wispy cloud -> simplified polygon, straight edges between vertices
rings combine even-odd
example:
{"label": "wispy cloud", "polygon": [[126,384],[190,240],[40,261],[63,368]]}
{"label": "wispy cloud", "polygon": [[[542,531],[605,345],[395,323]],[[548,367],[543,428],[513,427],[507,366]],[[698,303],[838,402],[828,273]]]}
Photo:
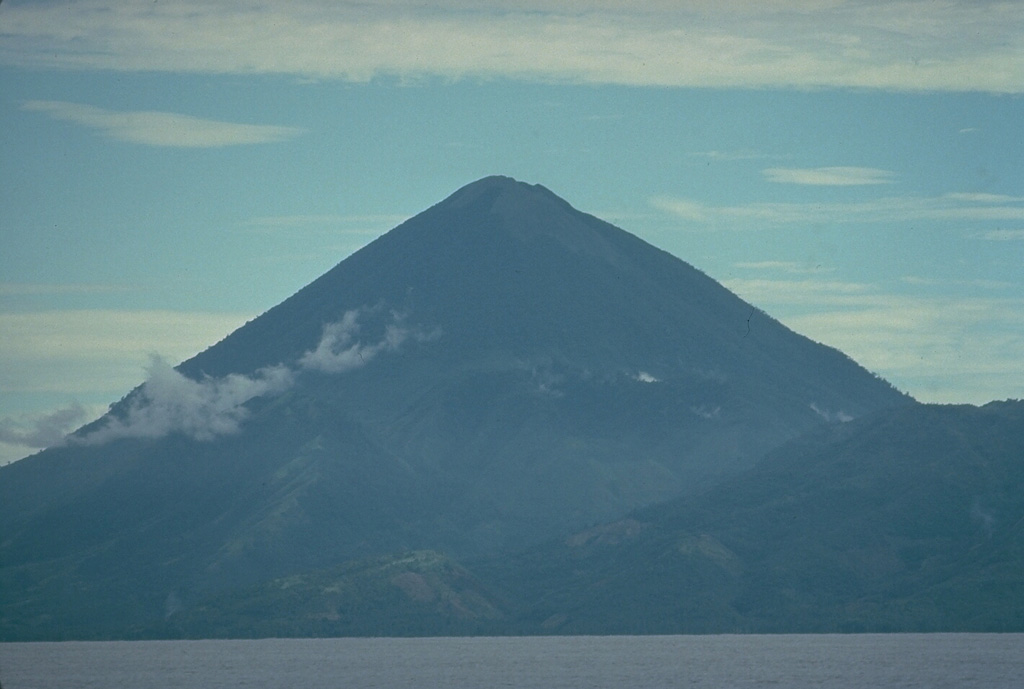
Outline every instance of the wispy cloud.
{"label": "wispy cloud", "polygon": [[[0,388],[4,393],[37,397],[85,397],[90,403],[84,415],[79,404],[35,415],[0,418],[0,464],[22,458],[30,449],[54,445],[77,425],[96,419],[106,404],[93,408],[92,401],[116,399],[139,384],[139,369],[148,361],[146,380],[126,415],[89,439],[93,443],[121,437],[154,437],[176,430],[197,438],[207,438],[235,430],[247,415],[245,404],[252,399],[286,390],[294,374],[308,369],[336,373],[355,368],[416,341],[426,341],[440,336],[436,330],[427,332],[407,324],[401,315],[390,314],[379,335],[361,333],[363,322],[372,309],[352,311],[338,324],[328,324],[319,343],[297,364],[267,368],[247,376],[230,376],[196,381],[185,378],[164,361],[186,359],[245,323],[247,314],[161,311],[131,311],[90,309],[0,314]],[[166,359],[151,356],[160,351]]]}
{"label": "wispy cloud", "polygon": [[875,168],[855,167],[784,168],[765,168],[762,173],[768,181],[779,183],[825,186],[850,186],[888,184],[894,181],[895,174],[890,171]]}
{"label": "wispy cloud", "polygon": [[690,199],[667,197],[655,197],[650,200],[652,206],[679,218],[712,229],[748,229],[751,224],[761,227],[777,225],[814,223],[869,223],[920,220],[1013,221],[1024,220],[1024,203],[1018,203],[1016,197],[999,197],[1013,202],[976,203],[976,199],[963,199],[953,193],[938,197],[923,197],[917,196],[885,197],[867,201],[847,203],[793,203],[765,202],[728,206],[716,206]]}
{"label": "wispy cloud", "polygon": [[204,119],[176,113],[147,111],[120,111],[108,110],[89,105],[59,101],[27,101],[22,106],[25,110],[41,112],[56,120],[67,121],[95,130],[112,139],[137,144],[164,147],[211,148],[238,145],[272,143],[291,139],[302,133],[301,129],[279,126],[243,124]]}
{"label": "wispy cloud", "polygon": [[0,283],[0,297],[19,296],[76,294],[101,294],[132,291],[132,288],[126,285],[87,283]]}
{"label": "wispy cloud", "polygon": [[146,380],[129,399],[126,409],[108,415],[101,427],[73,438],[72,443],[99,444],[122,438],[159,438],[175,432],[202,441],[238,432],[249,413],[248,403],[257,398],[281,394],[294,386],[297,376],[306,371],[334,374],[344,373],[367,365],[382,354],[396,352],[408,341],[428,341],[439,337],[439,331],[426,332],[406,324],[403,315],[391,313],[383,325],[383,332],[379,337],[361,338],[362,322],[368,315],[379,315],[382,310],[378,307],[347,311],[339,322],[326,324],[319,342],[295,362],[284,362],[260,369],[248,375],[239,374],[193,379],[183,375],[157,356],[151,357]]}
{"label": "wispy cloud", "polygon": [[62,444],[66,436],[77,428],[100,417],[107,409],[107,405],[82,405],[76,401],[64,406],[36,413],[22,413],[12,416],[0,417],[0,466],[22,459],[36,450]]}
{"label": "wispy cloud", "polygon": [[178,372],[158,356],[153,356],[147,371],[147,378],[134,397],[130,398],[128,409],[123,416],[108,415],[103,426],[73,440],[85,444],[102,444],[118,438],[157,438],[176,432],[198,440],[210,440],[220,435],[236,433],[249,412],[245,404],[257,397],[283,392],[293,384],[293,373],[283,366],[263,368],[250,375],[234,374],[218,378],[190,379]]}
{"label": "wispy cloud", "polygon": [[736,278],[722,281],[725,286],[748,299],[757,295],[761,297],[752,300],[756,305],[769,304],[784,304],[790,306],[822,305],[861,306],[874,303],[877,291],[871,284],[838,280],[825,280],[808,278],[793,280],[759,278],[753,279]]}
{"label": "wispy cloud", "polygon": [[934,287],[946,287],[953,286],[966,287],[974,289],[989,290],[1007,290],[1019,287],[1018,283],[998,280],[977,279],[965,280],[956,280],[929,278],[925,278],[913,275],[900,276],[900,281],[906,284],[910,285]]}
{"label": "wispy cloud", "polygon": [[693,157],[698,157],[710,160],[727,162],[736,161],[764,159],[775,157],[769,154],[747,149],[739,149],[724,151],[719,150],[697,151],[689,154]]}
{"label": "wispy cloud", "polygon": [[623,0],[489,0],[446,0],[426,4],[413,0],[380,0],[359,3],[301,0],[285,3],[255,3],[244,0],[154,2],[139,0],[80,0],[74,3],[37,2],[5,6],[0,35],[0,63],[75,69],[251,74],[268,73],[364,81],[380,76],[461,78],[504,76],[530,79],[643,85],[728,87],[775,86],[798,87],[840,86],[912,90],[952,90],[1016,92],[1024,91],[1024,19],[1016,3],[991,1],[927,3],[910,0],[778,0],[753,4],[744,0],[627,3]]}
{"label": "wispy cloud", "polygon": [[[34,414],[7,417],[0,422],[0,464],[20,459],[34,449],[53,445],[74,428],[97,418],[107,409],[107,404],[138,384],[140,370],[151,352],[159,351],[176,360],[184,359],[200,351],[244,323],[251,314],[87,309],[0,313],[0,388],[3,394],[32,399],[79,398],[86,402]],[[66,287],[59,285],[8,285],[7,294],[53,293]],[[87,412],[80,416],[77,411],[84,408]],[[81,286],[91,292],[93,286]]]}
{"label": "wispy cloud", "polygon": [[753,270],[777,271],[786,273],[797,274],[818,274],[832,271],[832,269],[818,264],[809,264],[792,261],[757,261],[753,262],[737,262],[732,265],[737,268]]}
{"label": "wispy cloud", "polygon": [[89,393],[119,395],[137,383],[139,369],[151,352],[158,351],[177,361],[195,354],[243,324],[252,314],[148,310],[82,309],[0,314],[0,350],[4,355],[0,360],[0,389],[14,393],[58,393],[75,395]]}
{"label": "wispy cloud", "polygon": [[325,326],[320,340],[317,346],[303,355],[298,363],[301,368],[329,373],[341,373],[365,365],[382,353],[396,351],[409,339],[421,342],[432,340],[439,336],[439,331],[425,331],[405,325],[403,316],[399,314],[392,314],[393,321],[385,326],[383,336],[368,344],[357,339],[361,329],[359,322],[361,311],[348,311],[342,320]]}
{"label": "wispy cloud", "polygon": [[44,448],[62,442],[64,436],[87,418],[87,411],[81,404],[75,403],[66,407],[37,415],[22,414],[17,417],[0,418],[0,444],[14,445],[29,448]]}
{"label": "wispy cloud", "polygon": [[988,204],[1020,203],[1024,202],[1024,197],[987,193],[965,192],[959,192],[957,193],[948,193],[943,197],[951,200],[971,203]]}
{"label": "wispy cloud", "polygon": [[868,283],[810,279],[800,280],[736,279],[723,281],[728,288],[772,314],[793,329],[817,341],[839,348],[863,365],[916,396],[920,401],[951,403],[983,403],[991,400],[994,393],[1001,397],[1019,397],[1024,389],[1024,372],[1019,365],[1024,356],[1024,300],[1011,298],[949,297],[924,294],[898,294]]}
{"label": "wispy cloud", "polygon": [[1024,229],[1017,229],[1013,230],[1007,229],[997,229],[974,235],[978,238],[990,241],[1024,241]]}

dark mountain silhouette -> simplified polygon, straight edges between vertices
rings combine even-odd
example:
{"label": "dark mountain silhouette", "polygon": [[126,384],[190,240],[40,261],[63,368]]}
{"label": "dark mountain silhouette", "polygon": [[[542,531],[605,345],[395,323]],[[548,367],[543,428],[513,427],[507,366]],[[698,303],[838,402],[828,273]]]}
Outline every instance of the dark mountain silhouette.
{"label": "dark mountain silhouette", "polygon": [[684,262],[580,211],[545,189],[494,176],[475,182],[368,245],[284,302],[174,370],[155,362],[149,380],[66,444],[0,469],[0,578],[3,637],[117,635],[216,591],[350,560],[413,549],[434,549],[459,558],[507,552],[676,496],[694,493],[749,467],[763,452],[814,427],[912,401],[838,351],[795,334]]}

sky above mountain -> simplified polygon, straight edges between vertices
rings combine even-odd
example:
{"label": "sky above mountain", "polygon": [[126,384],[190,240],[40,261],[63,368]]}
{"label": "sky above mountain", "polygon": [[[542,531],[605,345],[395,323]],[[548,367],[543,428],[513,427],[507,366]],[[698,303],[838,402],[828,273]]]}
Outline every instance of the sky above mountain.
{"label": "sky above mountain", "polygon": [[0,6],[0,167],[0,463],[25,455],[96,415],[144,379],[150,354],[177,363],[298,290],[355,250],[474,179],[498,173],[546,186],[572,203],[684,259],[799,332],[842,350],[921,401],[978,403],[1023,395],[1024,377],[1024,138],[1024,6],[1015,2],[728,0],[440,2],[295,0],[290,3],[9,0]]}

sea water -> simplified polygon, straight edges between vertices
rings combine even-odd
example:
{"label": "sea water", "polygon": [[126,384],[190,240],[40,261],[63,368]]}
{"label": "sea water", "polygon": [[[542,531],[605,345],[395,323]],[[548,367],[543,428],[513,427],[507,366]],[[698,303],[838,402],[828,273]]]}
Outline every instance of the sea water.
{"label": "sea water", "polygon": [[189,641],[20,643],[0,644],[0,682],[5,689],[217,689],[253,687],[377,689],[518,687],[523,689],[684,687],[733,688],[940,688],[1017,689],[1024,686],[1024,634],[932,634],[866,635],[736,635],[709,636],[296,639]]}

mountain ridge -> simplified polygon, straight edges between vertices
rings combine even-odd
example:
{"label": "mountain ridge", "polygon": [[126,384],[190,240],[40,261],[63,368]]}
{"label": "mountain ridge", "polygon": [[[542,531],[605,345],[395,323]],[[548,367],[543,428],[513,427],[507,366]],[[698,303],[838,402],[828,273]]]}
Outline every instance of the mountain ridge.
{"label": "mountain ridge", "polygon": [[[515,553],[459,563],[434,553],[402,553],[266,583],[209,599],[147,632],[155,636],[382,635],[779,633],[1022,632],[1024,626],[1024,467],[1024,401],[1004,401],[983,405],[916,405],[870,414],[850,423],[817,429],[769,453],[760,463],[701,494],[662,503]],[[446,590],[453,601],[474,601],[457,609],[437,607]]]}
{"label": "mountain ridge", "polygon": [[823,633],[852,632],[1021,631],[1024,627],[1024,498],[1024,401],[1004,401],[983,405],[915,405],[872,413],[850,423],[814,430],[772,451],[759,464],[695,497],[676,499],[633,513],[628,524],[613,525],[525,552],[517,564],[503,563],[496,568],[516,599],[530,602],[519,614],[551,633]]}

